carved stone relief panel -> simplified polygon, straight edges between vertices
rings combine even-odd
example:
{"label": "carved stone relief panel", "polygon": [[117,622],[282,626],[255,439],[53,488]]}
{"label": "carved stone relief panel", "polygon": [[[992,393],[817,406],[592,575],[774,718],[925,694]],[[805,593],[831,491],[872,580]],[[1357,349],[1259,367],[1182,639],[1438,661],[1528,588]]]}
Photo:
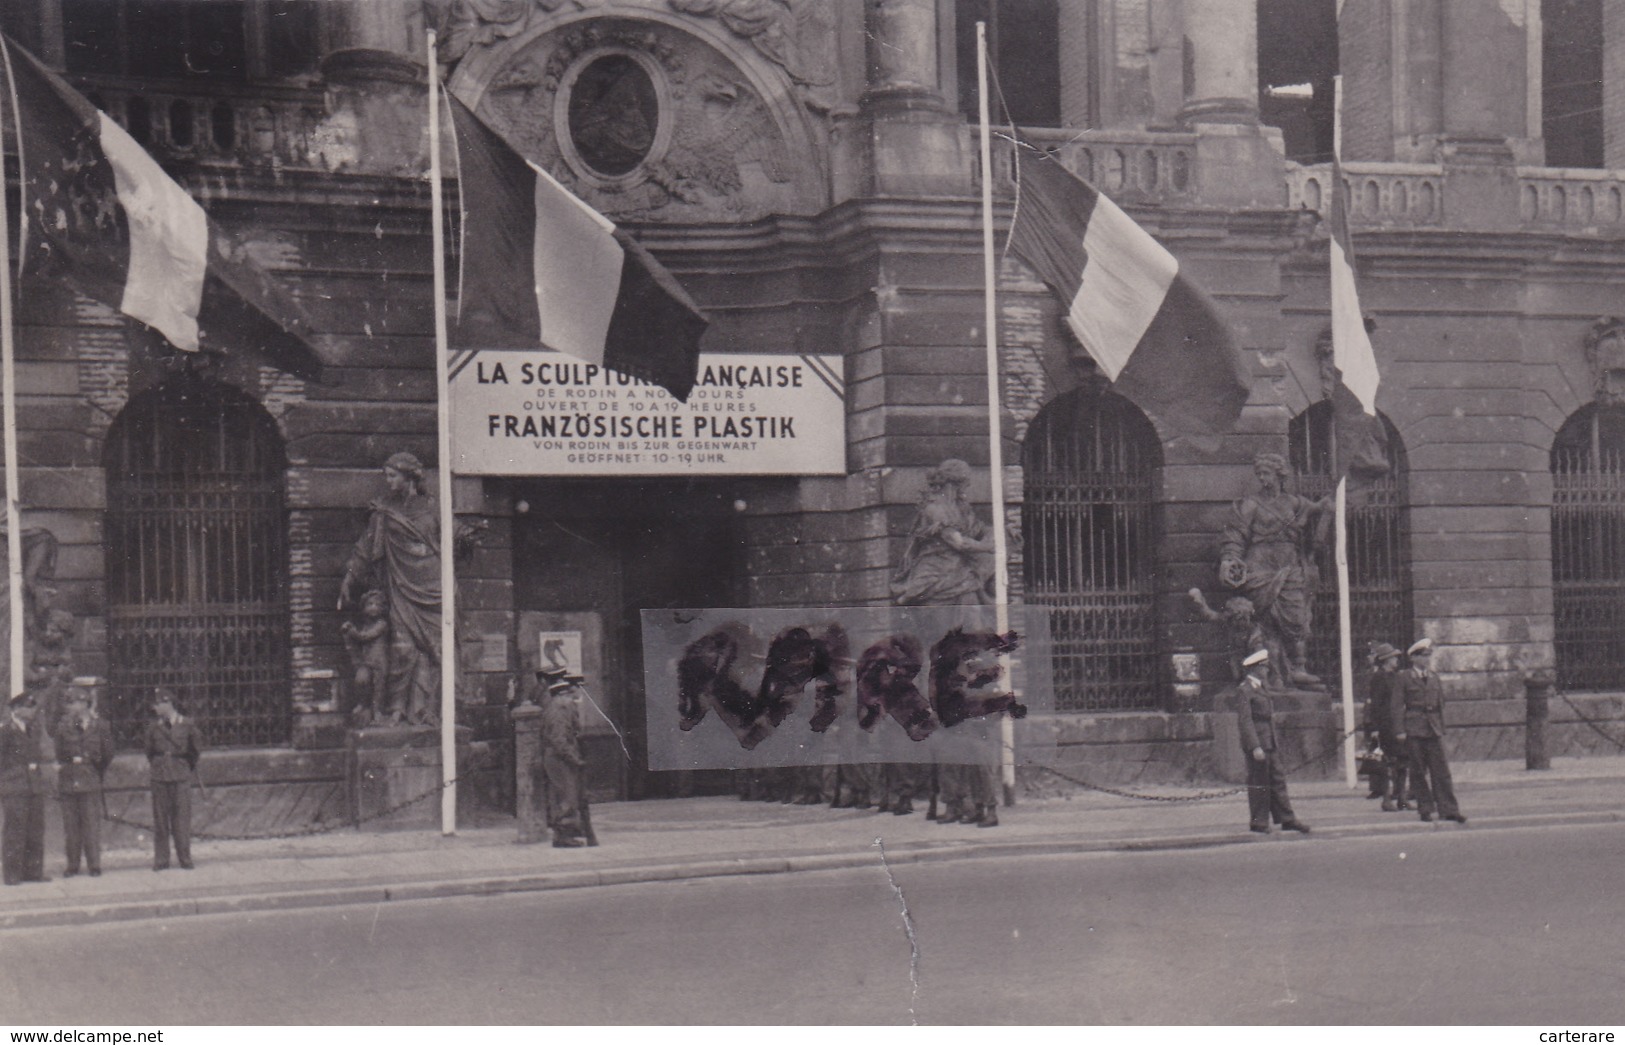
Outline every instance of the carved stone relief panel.
{"label": "carved stone relief panel", "polygon": [[698,36],[662,22],[608,17],[573,22],[537,36],[518,49],[489,81],[478,103],[479,114],[521,151],[601,212],[618,219],[677,221],[742,221],[772,213],[806,211],[821,195],[820,165],[802,134],[791,134],[745,70]]}

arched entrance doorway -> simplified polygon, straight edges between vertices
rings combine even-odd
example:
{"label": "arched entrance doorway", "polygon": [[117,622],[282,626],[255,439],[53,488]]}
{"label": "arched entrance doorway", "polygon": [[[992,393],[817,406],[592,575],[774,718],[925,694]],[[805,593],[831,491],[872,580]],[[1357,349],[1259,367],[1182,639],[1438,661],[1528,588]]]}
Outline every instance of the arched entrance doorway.
{"label": "arched entrance doorway", "polygon": [[1572,690],[1617,690],[1625,687],[1625,408],[1590,404],[1573,414],[1558,432],[1549,456],[1554,488],[1551,527],[1556,674],[1559,687]]}
{"label": "arched entrance doorway", "polygon": [[[1415,636],[1409,541],[1405,452],[1399,433],[1384,415],[1389,474],[1361,486],[1361,493],[1348,499],[1347,522],[1352,645],[1357,664],[1372,642],[1383,641],[1405,648]],[[1296,416],[1289,424],[1289,447],[1299,495],[1314,499],[1334,493],[1336,449],[1332,402],[1322,399]],[[1329,682],[1339,678],[1338,594],[1334,548],[1326,547],[1319,557],[1318,581],[1313,597],[1313,629],[1308,649],[1308,670]]]}
{"label": "arched entrance doorway", "polygon": [[111,719],[121,742],[139,738],[152,688],[163,685],[176,691],[211,745],[268,745],[288,742],[291,726],[285,448],[273,419],[258,402],[227,384],[185,374],[132,399],[110,428],[104,449],[108,505],[105,518],[109,682],[112,696]]}
{"label": "arched entrance doorway", "polygon": [[1152,709],[1161,707],[1162,677],[1156,645],[1157,552],[1160,523],[1155,497],[1163,453],[1154,427],[1138,408],[1109,390],[1081,389],[1057,398],[1034,418],[1023,445],[1024,497],[1022,510],[1026,602],[1051,609],[1056,708],[1065,711]]}

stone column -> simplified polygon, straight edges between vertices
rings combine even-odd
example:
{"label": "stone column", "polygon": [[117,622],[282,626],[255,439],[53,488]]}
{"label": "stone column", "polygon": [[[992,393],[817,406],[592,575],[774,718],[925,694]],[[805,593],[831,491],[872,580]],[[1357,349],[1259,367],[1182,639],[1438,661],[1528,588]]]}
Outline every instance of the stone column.
{"label": "stone column", "polygon": [[946,110],[946,105],[938,83],[938,32],[935,0],[869,0],[867,12],[867,35],[868,86],[863,103],[871,111],[927,109]]}
{"label": "stone column", "polygon": [[331,47],[319,66],[328,87],[328,112],[320,133],[323,163],[330,168],[369,173],[397,174],[421,169],[426,162],[426,92],[425,37],[417,4],[402,5],[394,0],[354,0],[333,7],[327,29]]}
{"label": "stone column", "polygon": [[518,842],[525,844],[541,842],[549,838],[546,816],[546,792],[540,772],[541,738],[541,708],[529,703],[522,703],[511,712],[514,735],[515,806],[518,829]]}
{"label": "stone column", "polygon": [[1603,99],[1604,163],[1608,169],[1625,168],[1625,0],[1603,0]]}
{"label": "stone column", "polygon": [[1519,152],[1540,135],[1540,63],[1541,23],[1538,0],[1510,0],[1489,4],[1473,0],[1443,0],[1440,31],[1443,73],[1442,111],[1444,136],[1469,140],[1499,140]]}
{"label": "stone column", "polygon": [[1198,133],[1197,152],[1202,202],[1213,207],[1271,208],[1284,206],[1284,147],[1280,129],[1261,126],[1258,113],[1257,0],[1197,0],[1183,5],[1184,102],[1179,113],[1182,122]]}
{"label": "stone column", "polygon": [[1201,0],[1184,6],[1185,100],[1180,116],[1187,123],[1257,124],[1258,120],[1257,0]]}
{"label": "stone column", "polygon": [[867,0],[865,10],[867,85],[861,99],[855,128],[862,137],[863,189],[877,195],[965,195],[971,190],[967,157],[964,153],[964,122],[948,106],[940,86],[938,5],[935,0]]}
{"label": "stone column", "polygon": [[348,0],[338,17],[334,35],[335,49],[362,49],[391,52],[417,58],[425,45],[420,5],[403,5],[397,0]]}

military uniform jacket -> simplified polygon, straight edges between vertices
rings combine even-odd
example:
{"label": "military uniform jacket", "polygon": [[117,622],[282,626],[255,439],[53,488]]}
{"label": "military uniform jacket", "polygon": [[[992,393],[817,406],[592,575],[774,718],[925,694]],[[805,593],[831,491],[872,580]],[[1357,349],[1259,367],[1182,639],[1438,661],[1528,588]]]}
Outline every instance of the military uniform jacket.
{"label": "military uniform jacket", "polygon": [[1432,672],[1422,675],[1414,669],[1408,669],[1396,677],[1393,698],[1393,719],[1396,731],[1405,733],[1408,737],[1425,738],[1443,736],[1445,731],[1443,716],[1443,685],[1437,674]]}
{"label": "military uniform jacket", "polygon": [[189,780],[198,761],[201,744],[196,728],[188,719],[182,718],[172,724],[159,720],[149,725],[145,735],[145,748],[149,761],[151,782],[156,783],[184,782]]}
{"label": "military uniform jacket", "polygon": [[0,796],[44,795],[48,793],[47,772],[43,760],[43,733],[36,720],[25,727],[7,713],[0,721]]}
{"label": "military uniform jacket", "polygon": [[1273,702],[1268,692],[1250,677],[1237,686],[1237,710],[1239,734],[1243,751],[1250,755],[1253,750],[1260,748],[1267,752],[1276,750],[1276,740],[1273,721]]}
{"label": "military uniform jacket", "polygon": [[93,715],[87,725],[82,725],[76,717],[69,715],[62,720],[56,732],[56,756],[58,764],[58,789],[61,794],[93,793],[102,790],[104,775],[116,752],[110,726],[102,718]]}
{"label": "military uniform jacket", "polygon": [[574,704],[567,701],[548,698],[543,707],[541,722],[541,739],[543,752],[573,766],[581,766],[583,762],[579,741],[579,715]]}

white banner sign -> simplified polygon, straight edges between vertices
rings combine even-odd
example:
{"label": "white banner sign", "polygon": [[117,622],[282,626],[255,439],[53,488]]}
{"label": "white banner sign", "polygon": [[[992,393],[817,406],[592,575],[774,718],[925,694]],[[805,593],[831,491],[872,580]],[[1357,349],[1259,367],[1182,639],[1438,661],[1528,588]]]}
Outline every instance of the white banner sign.
{"label": "white banner sign", "polygon": [[625,476],[634,475],[796,475],[841,474],[845,471],[845,406],[840,355],[706,354],[701,357],[698,381],[685,404],[664,390],[598,365],[550,352],[483,351],[455,360],[450,390],[451,434],[459,475]]}

